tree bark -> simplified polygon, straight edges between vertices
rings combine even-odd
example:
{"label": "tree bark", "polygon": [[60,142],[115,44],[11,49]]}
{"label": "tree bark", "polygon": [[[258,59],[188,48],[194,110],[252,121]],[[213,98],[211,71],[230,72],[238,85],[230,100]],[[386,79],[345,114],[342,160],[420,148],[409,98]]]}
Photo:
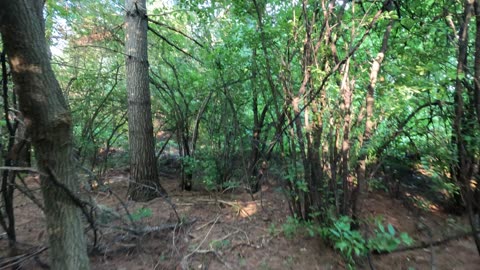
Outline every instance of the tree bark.
{"label": "tree bark", "polygon": [[72,155],[72,119],[60,87],[55,77],[48,58],[49,56],[45,35],[43,19],[43,1],[37,0],[21,0],[13,1],[1,0],[0,5],[0,30],[12,72],[14,82],[18,90],[20,109],[24,116],[24,120],[34,146],[38,169],[41,174],[40,178],[45,207],[45,213],[49,237],[50,257],[51,269],[89,269],[89,262],[87,254],[85,237],[78,207],[63,189],[68,188],[73,194],[77,194],[79,189],[78,179],[75,173]]}
{"label": "tree bark", "polygon": [[464,88],[463,79],[467,73],[468,65],[467,66],[469,35],[469,26],[474,10],[474,4],[475,0],[465,0],[464,5],[464,14],[458,42],[457,71],[457,77],[455,83],[455,95],[454,99],[455,103],[455,116],[453,120],[453,131],[452,140],[456,147],[457,155],[457,159],[456,164],[453,164],[453,175],[461,186],[461,193],[466,205],[467,211],[472,229],[472,233],[479,255],[480,253],[480,236],[476,233],[476,225],[474,221],[473,189],[471,187],[470,180],[473,173],[473,162],[474,158],[471,152],[472,150],[465,139],[468,135],[467,133],[468,125],[466,120],[465,109],[468,108],[464,99]]}
{"label": "tree bark", "polygon": [[370,75],[370,81],[367,89],[366,102],[366,118],[365,129],[360,141],[361,151],[358,158],[357,181],[357,188],[356,193],[353,198],[353,216],[358,217],[362,208],[361,205],[363,203],[367,190],[366,164],[367,154],[367,149],[371,136],[372,136],[374,124],[373,119],[375,97],[375,91],[378,75],[383,61],[388,48],[388,41],[394,23],[393,19],[387,27],[384,33],[382,41],[382,46],[372,64]]}
{"label": "tree bark", "polygon": [[476,113],[477,119],[478,124],[480,125],[480,3],[476,0],[474,4],[474,9],[476,28],[475,46],[474,59],[474,105]]}
{"label": "tree bark", "polygon": [[125,15],[126,39],[125,47],[126,55],[126,85],[128,96],[128,117],[129,139],[131,181],[129,188],[129,194],[130,198],[136,201],[147,201],[166,193],[159,182],[155,156],[151,107],[151,101],[149,87],[147,43],[147,31],[146,0],[126,0],[126,17]]}
{"label": "tree bark", "polygon": [[341,84],[341,94],[343,99],[343,103],[340,107],[344,120],[342,129],[343,131],[343,136],[341,150],[342,159],[341,168],[341,174],[343,195],[343,199],[341,211],[341,215],[349,215],[349,209],[351,205],[350,198],[350,187],[351,185],[349,179],[350,172],[349,169],[350,149],[351,145],[350,139],[351,107],[353,95],[353,92],[355,81],[350,79],[350,59],[347,59],[344,67],[343,74],[343,78]]}
{"label": "tree bark", "polygon": [[[14,197],[14,186],[15,172],[6,170],[5,169],[2,173],[1,187],[0,187],[3,205],[0,211],[0,224],[8,236],[10,248],[15,248],[16,242],[14,207],[13,201]],[[9,153],[2,162],[4,166],[16,166],[11,154],[15,144],[15,136],[18,129],[18,123],[16,120],[13,124],[9,118],[10,108],[9,99],[7,65],[5,52],[1,52],[0,58],[2,70],[2,81],[3,101],[4,115],[9,137],[7,146],[5,150]],[[3,144],[0,149],[3,153]]]}

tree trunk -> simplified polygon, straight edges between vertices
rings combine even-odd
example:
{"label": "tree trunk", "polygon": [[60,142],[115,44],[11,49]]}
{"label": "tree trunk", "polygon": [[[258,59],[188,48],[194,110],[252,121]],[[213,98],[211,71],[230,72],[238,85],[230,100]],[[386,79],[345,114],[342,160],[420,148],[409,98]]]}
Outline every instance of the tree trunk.
{"label": "tree trunk", "polygon": [[478,124],[480,125],[480,3],[476,0],[474,4],[474,10],[476,26],[475,48],[474,57],[474,102],[473,100],[476,113],[477,119]]}
{"label": "tree trunk", "polygon": [[475,0],[466,0],[464,4],[464,16],[461,27],[458,43],[457,72],[457,77],[455,83],[455,116],[453,120],[453,136],[452,140],[456,147],[457,155],[457,159],[456,164],[453,164],[453,172],[452,176],[456,178],[461,187],[461,194],[464,199],[472,229],[472,236],[476,244],[478,253],[480,254],[480,237],[476,230],[476,226],[474,219],[473,191],[470,182],[473,172],[473,162],[474,158],[471,152],[472,150],[465,138],[469,136],[467,126],[469,121],[464,118],[467,118],[465,111],[469,104],[464,101],[464,86],[462,80],[467,71],[468,43],[469,42],[468,33],[469,24],[474,11],[474,4]]}
{"label": "tree trunk", "polygon": [[388,40],[394,23],[393,19],[386,28],[382,41],[382,47],[373,62],[370,73],[370,81],[367,89],[366,102],[366,118],[365,129],[360,141],[361,151],[358,158],[357,181],[357,188],[356,193],[353,198],[353,217],[359,217],[362,207],[361,205],[364,201],[367,190],[366,168],[367,150],[371,136],[372,136],[374,124],[373,119],[374,106],[375,98],[374,98],[377,79],[384,57],[388,48]]}
{"label": "tree trunk", "polygon": [[89,263],[80,212],[77,206],[63,188],[68,188],[73,194],[77,194],[79,187],[78,179],[74,171],[74,166],[72,156],[72,123],[71,116],[59,85],[50,66],[48,49],[46,41],[42,14],[43,1],[35,0],[25,0],[11,1],[1,0],[0,5],[0,30],[11,68],[14,82],[18,90],[20,108],[23,114],[27,129],[32,139],[39,170],[41,174],[40,178],[45,207],[45,212],[49,242],[51,269],[89,269]]}
{"label": "tree trunk", "polygon": [[349,209],[351,205],[350,196],[350,187],[351,185],[349,179],[350,172],[349,169],[350,147],[351,143],[350,138],[351,106],[353,94],[354,85],[355,81],[349,79],[350,59],[347,59],[344,68],[343,73],[343,78],[341,84],[341,94],[343,98],[343,102],[341,106],[342,115],[344,119],[343,126],[343,135],[341,151],[342,155],[341,172],[343,196],[343,200],[342,204],[341,213],[343,215],[349,215]]}
{"label": "tree trunk", "polygon": [[[0,211],[0,224],[8,236],[10,248],[15,249],[16,240],[15,223],[13,198],[14,200],[14,186],[15,172],[13,171],[4,170],[2,174],[1,187],[0,187],[3,205]],[[8,154],[3,162],[2,162],[4,166],[17,166],[14,162],[11,154],[12,154],[15,142],[15,136],[17,131],[18,121],[12,123],[9,118],[10,108],[9,99],[7,65],[5,52],[2,52],[0,56],[2,71],[2,80],[3,102],[4,114],[6,125],[8,132],[8,142],[6,149],[3,149],[3,144],[0,151],[6,150]]]}
{"label": "tree trunk", "polygon": [[125,50],[126,52],[126,85],[128,96],[128,117],[129,137],[130,165],[131,181],[129,188],[129,194],[130,198],[136,201],[147,201],[166,193],[164,189],[160,186],[156,164],[151,109],[151,103],[149,87],[147,44],[147,31],[146,0],[126,0],[126,14],[125,18],[126,36]]}

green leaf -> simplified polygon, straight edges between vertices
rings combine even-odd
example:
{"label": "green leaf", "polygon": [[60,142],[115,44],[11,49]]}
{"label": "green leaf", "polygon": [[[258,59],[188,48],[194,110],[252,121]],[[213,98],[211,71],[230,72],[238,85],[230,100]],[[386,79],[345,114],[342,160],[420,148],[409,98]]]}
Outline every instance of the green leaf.
{"label": "green leaf", "polygon": [[391,226],[393,225],[389,223],[387,226],[388,230],[388,231],[390,234],[390,235],[394,236],[395,234],[395,230],[393,226]]}
{"label": "green leaf", "polygon": [[401,233],[400,235],[400,239],[401,239],[403,243],[409,246],[413,244],[414,240],[406,233]]}
{"label": "green leaf", "polygon": [[335,245],[336,248],[343,252],[349,245],[348,244],[346,241],[339,241],[341,242],[337,242]]}

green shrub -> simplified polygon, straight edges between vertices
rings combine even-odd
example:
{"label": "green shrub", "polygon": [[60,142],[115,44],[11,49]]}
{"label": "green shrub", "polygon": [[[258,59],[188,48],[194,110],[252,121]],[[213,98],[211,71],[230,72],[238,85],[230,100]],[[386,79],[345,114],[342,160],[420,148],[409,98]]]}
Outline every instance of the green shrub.
{"label": "green shrub", "polygon": [[303,221],[295,216],[287,218],[286,222],[282,226],[282,231],[287,238],[291,238],[302,232],[307,232],[310,237],[314,237],[315,235],[319,235],[324,239],[331,243],[334,249],[338,250],[345,259],[347,264],[350,269],[354,269],[355,263],[355,258],[366,257],[369,251],[384,252],[391,252],[398,248],[401,244],[410,245],[414,242],[406,233],[400,233],[399,235],[390,223],[385,226],[382,218],[375,218],[375,226],[372,237],[368,238],[364,237],[359,231],[352,228],[353,220],[347,216],[342,216],[338,218],[331,218],[327,224],[322,226],[311,221]]}
{"label": "green shrub", "polygon": [[413,239],[409,237],[408,233],[400,233],[397,238],[396,232],[394,228],[390,223],[385,227],[383,224],[382,219],[377,219],[375,223],[376,223],[376,227],[374,231],[374,237],[368,240],[368,250],[374,250],[378,252],[391,252],[398,248],[398,246],[402,244],[409,245],[413,244]]}
{"label": "green shrub", "polygon": [[352,230],[351,226],[352,222],[351,217],[343,216],[338,219],[333,221],[332,226],[325,228],[321,231],[323,238],[329,240],[333,244],[334,248],[340,251],[340,252],[345,258],[349,264],[349,265],[353,265],[354,261],[354,255],[359,257],[367,255],[368,249],[367,242],[360,233],[360,232],[356,230]]}
{"label": "green shrub", "polygon": [[410,245],[414,242],[408,235],[407,233],[401,233],[397,236],[394,227],[389,223],[385,228],[382,218],[377,218],[375,222],[376,227],[375,227],[373,237],[367,239],[358,231],[351,228],[353,221],[350,217],[343,216],[333,221],[331,226],[321,230],[323,238],[329,240],[333,245],[335,249],[339,250],[342,255],[346,260],[350,268],[354,269],[355,257],[362,257],[367,255],[369,251],[386,252],[391,252],[396,249],[402,244]]}
{"label": "green shrub", "polygon": [[286,221],[282,226],[282,230],[285,235],[287,238],[291,238],[298,233],[299,229],[302,228],[302,225],[300,220],[295,216],[289,216]]}

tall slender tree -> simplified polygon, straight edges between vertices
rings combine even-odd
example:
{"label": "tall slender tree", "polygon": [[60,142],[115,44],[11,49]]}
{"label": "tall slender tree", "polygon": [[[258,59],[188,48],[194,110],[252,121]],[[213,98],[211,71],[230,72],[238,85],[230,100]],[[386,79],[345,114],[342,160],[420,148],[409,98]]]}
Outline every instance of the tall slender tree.
{"label": "tall slender tree", "polygon": [[78,179],[74,171],[74,166],[72,156],[72,121],[68,107],[50,64],[43,20],[43,0],[21,0],[15,1],[1,0],[0,5],[0,30],[10,65],[14,83],[18,89],[18,94],[20,106],[27,129],[32,139],[41,180],[41,185],[44,201],[50,252],[51,269],[89,269],[89,263],[80,212],[71,194],[77,194],[79,187]]}
{"label": "tall slender tree", "polygon": [[125,18],[126,36],[125,50],[126,54],[126,85],[128,97],[128,117],[130,160],[131,183],[129,189],[129,195],[131,199],[138,201],[146,201],[165,193],[159,182],[155,156],[151,107],[151,100],[149,88],[147,41],[147,32],[148,28],[146,4],[146,0],[126,0],[126,14]]}

